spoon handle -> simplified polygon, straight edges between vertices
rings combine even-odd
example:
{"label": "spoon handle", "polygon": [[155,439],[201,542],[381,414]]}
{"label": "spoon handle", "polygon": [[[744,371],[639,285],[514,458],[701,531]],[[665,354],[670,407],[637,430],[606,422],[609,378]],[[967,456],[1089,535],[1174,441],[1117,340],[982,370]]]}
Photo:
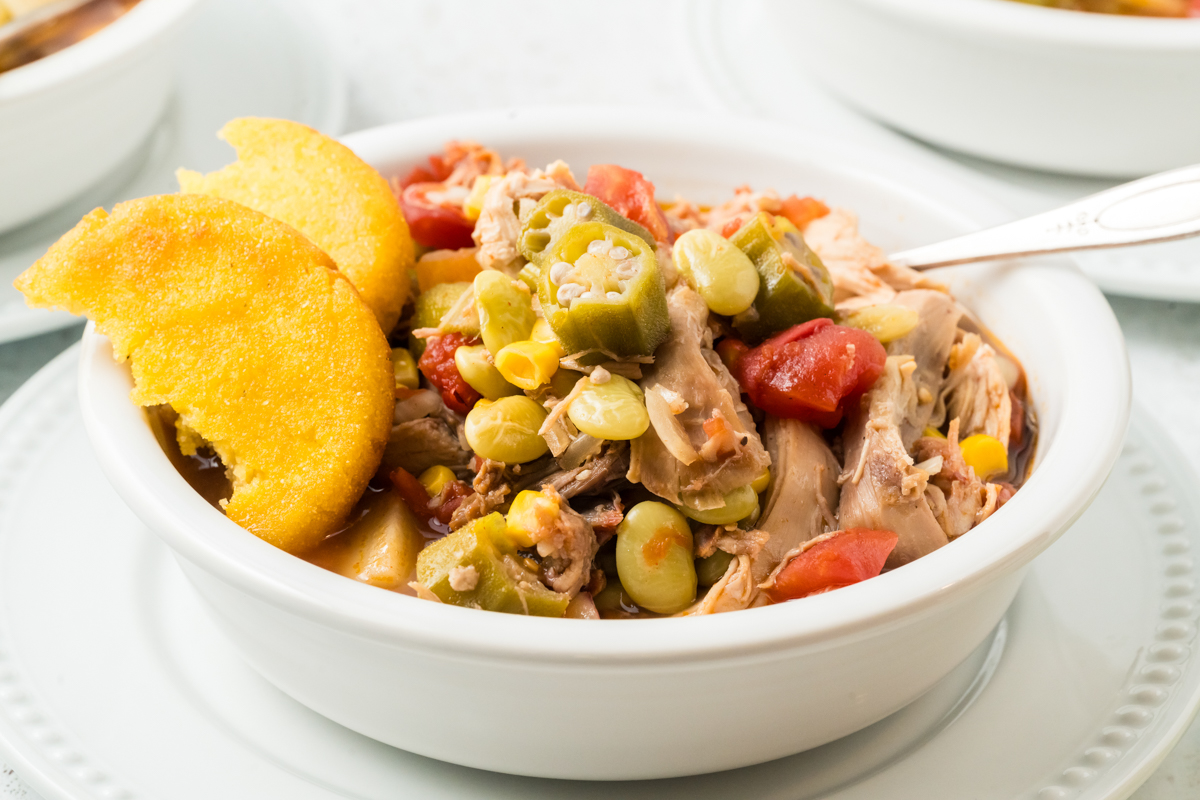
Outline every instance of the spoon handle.
{"label": "spoon handle", "polygon": [[893,254],[889,258],[890,263],[918,270],[986,260],[1079,250],[1118,247],[1168,241],[1200,234],[1200,164],[1154,175],[1114,187],[1051,211],[974,233]]}

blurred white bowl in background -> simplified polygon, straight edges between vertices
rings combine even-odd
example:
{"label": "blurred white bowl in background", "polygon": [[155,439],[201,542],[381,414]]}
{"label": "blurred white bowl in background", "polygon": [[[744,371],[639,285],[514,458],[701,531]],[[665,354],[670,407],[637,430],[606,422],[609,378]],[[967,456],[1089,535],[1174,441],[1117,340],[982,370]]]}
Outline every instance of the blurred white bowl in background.
{"label": "blurred white bowl in background", "polygon": [[844,99],[878,120],[934,144],[978,156],[1036,169],[1096,176],[1123,177],[1146,174],[1200,162],[1200,19],[1153,19],[1058,10],[1003,0],[769,0],[771,9],[781,22],[776,32],[802,66]]}
{"label": "blurred white bowl in background", "polygon": [[126,14],[91,36],[63,50],[0,75],[0,233],[19,226],[64,203],[104,177],[141,146],[161,114],[172,88],[174,77],[174,37],[199,0],[143,0]]}

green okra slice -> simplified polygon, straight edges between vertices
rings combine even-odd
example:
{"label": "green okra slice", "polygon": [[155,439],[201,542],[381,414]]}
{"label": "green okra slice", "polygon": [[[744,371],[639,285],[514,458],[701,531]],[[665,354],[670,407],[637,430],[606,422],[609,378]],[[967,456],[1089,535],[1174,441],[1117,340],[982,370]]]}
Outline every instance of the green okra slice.
{"label": "green okra slice", "polygon": [[522,218],[523,228],[518,242],[520,251],[528,261],[540,267],[554,248],[561,236],[575,224],[581,222],[599,222],[611,225],[641,238],[653,249],[655,245],[652,234],[642,226],[623,216],[597,198],[583,193],[560,189],[549,192],[538,203],[531,212]]}
{"label": "green okra slice", "polygon": [[528,567],[508,538],[505,519],[500,513],[491,513],[426,546],[420,553],[417,562],[417,579],[444,603],[507,613],[562,617],[570,598],[548,588],[539,581],[537,573]]}
{"label": "green okra slice", "polygon": [[786,219],[761,212],[730,237],[731,242],[745,253],[755,265],[761,280],[759,290],[750,309],[734,317],[733,323],[740,335],[750,344],[755,344],[787,328],[821,317],[834,318],[832,279],[817,255],[807,245],[798,229]]}
{"label": "green okra slice", "polygon": [[666,337],[670,327],[664,281],[653,246],[638,236],[604,222],[576,222],[558,239],[538,277],[538,293],[543,315],[568,353],[597,350],[623,357],[652,355]]}

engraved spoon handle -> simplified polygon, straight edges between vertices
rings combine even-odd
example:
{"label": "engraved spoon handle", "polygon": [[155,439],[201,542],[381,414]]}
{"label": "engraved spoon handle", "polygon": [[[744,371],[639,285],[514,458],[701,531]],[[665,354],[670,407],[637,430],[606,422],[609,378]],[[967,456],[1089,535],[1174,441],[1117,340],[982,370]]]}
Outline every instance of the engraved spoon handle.
{"label": "engraved spoon handle", "polygon": [[1051,211],[974,233],[892,254],[888,259],[894,264],[918,270],[986,260],[1079,250],[1118,247],[1176,240],[1200,234],[1200,164],[1139,179],[1087,197]]}

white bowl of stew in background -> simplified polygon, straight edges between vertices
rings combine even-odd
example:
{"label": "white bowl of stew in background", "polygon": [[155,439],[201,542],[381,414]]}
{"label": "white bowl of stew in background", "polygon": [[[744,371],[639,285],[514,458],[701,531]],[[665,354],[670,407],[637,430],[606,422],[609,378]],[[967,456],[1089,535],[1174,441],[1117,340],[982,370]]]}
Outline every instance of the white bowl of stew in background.
{"label": "white bowl of stew in background", "polygon": [[[1129,374],[1121,332],[1101,293],[1067,260],[961,268],[944,278],[1025,364],[1041,430],[1032,475],[1009,503],[967,535],[907,566],[851,587],[793,602],[705,617],[586,621],[515,616],[433,603],[355,582],[277,550],[229,521],[193,491],[162,453],[142,411],[129,402],[130,370],[114,362],[106,339],[88,330],[83,343],[80,397],[89,436],[107,476],[138,516],[166,542],[227,635],[257,671],[296,700],[351,729],[412,752],[473,767],[534,776],[580,779],[641,779],[704,773],[767,761],[823,744],[869,725],[916,699],[964,659],[993,630],[1015,595],[1028,564],[1074,521],[1098,492],[1120,450],[1129,412]],[[700,202],[715,202],[743,183],[814,195],[859,211],[866,235],[888,249],[917,245],[1005,218],[991,203],[933,173],[868,152],[803,137],[785,128],[646,110],[580,108],[516,110],[400,123],[355,134],[343,140],[387,176],[402,174],[453,138],[472,138],[536,166],[563,157],[581,175],[591,163],[618,163],[646,173],[665,198],[679,192]]]}
{"label": "white bowl of stew in background", "polygon": [[136,152],[161,116],[174,85],[177,34],[200,0],[143,0],[123,15],[85,39],[35,61],[0,74],[0,233],[32,220],[69,200],[105,177]]}
{"label": "white bowl of stew in background", "polygon": [[789,40],[788,52],[837,94],[876,119],[936,145],[1033,169],[1101,176],[1136,176],[1200,162],[1200,19],[1150,18],[1062,10],[1003,0],[771,0],[770,11],[779,18],[778,34]]}

